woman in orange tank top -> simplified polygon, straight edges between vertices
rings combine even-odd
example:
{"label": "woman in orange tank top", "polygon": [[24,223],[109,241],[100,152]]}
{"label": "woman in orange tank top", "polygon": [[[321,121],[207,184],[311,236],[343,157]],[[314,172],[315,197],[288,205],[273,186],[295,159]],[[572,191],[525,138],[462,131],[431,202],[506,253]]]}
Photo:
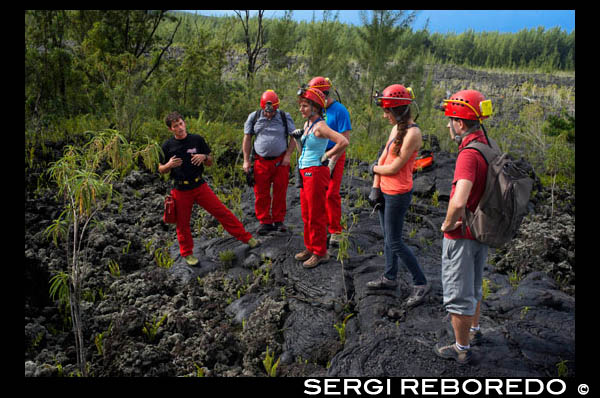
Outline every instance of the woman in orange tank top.
{"label": "woman in orange tank top", "polygon": [[413,280],[413,290],[407,301],[407,305],[411,307],[421,303],[424,297],[430,290],[427,280],[415,256],[407,245],[402,241],[402,231],[405,214],[411,202],[413,185],[412,174],[413,167],[418,151],[422,144],[421,131],[412,118],[410,108],[410,104],[413,100],[412,90],[401,85],[395,84],[386,88],[381,95],[376,95],[376,103],[384,109],[383,117],[387,119],[393,127],[386,145],[376,165],[372,166],[374,181],[372,191],[369,197],[372,202],[383,202],[379,209],[380,222],[384,235],[384,250],[386,261],[384,273],[378,278],[367,283],[367,287],[375,289],[384,288],[397,288],[398,258],[402,261],[411,273]]}

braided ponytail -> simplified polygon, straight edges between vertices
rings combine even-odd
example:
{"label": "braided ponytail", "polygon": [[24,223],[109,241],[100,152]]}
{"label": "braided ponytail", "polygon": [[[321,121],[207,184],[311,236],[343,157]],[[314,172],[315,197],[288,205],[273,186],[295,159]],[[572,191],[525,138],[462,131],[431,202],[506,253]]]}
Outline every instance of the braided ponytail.
{"label": "braided ponytail", "polygon": [[399,107],[389,108],[397,122],[397,133],[394,142],[395,145],[393,153],[397,156],[399,155],[404,138],[407,132],[408,121],[411,119],[411,113],[409,105],[397,106]]}

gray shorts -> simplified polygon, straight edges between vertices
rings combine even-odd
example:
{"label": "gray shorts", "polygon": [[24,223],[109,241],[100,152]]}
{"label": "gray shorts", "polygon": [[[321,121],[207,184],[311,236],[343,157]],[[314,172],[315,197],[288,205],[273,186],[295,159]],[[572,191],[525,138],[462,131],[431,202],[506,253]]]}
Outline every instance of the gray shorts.
{"label": "gray shorts", "polygon": [[442,262],[442,272],[443,302],[444,306],[448,312],[463,315],[467,315],[471,316],[475,314],[477,302],[482,299],[482,285],[483,269],[487,259],[488,246],[475,240],[465,239],[454,240],[445,238],[443,239]]}

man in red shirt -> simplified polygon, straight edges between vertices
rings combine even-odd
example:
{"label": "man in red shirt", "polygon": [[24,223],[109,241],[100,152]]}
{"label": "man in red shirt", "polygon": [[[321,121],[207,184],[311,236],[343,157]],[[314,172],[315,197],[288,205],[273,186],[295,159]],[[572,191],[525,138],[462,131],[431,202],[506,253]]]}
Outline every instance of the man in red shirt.
{"label": "man in red shirt", "polygon": [[470,148],[463,150],[470,142],[475,140],[488,144],[488,140],[480,124],[481,120],[488,117],[491,112],[491,102],[485,100],[482,94],[474,90],[464,90],[458,92],[445,101],[445,116],[450,117],[448,125],[451,137],[459,144],[459,152],[457,157],[451,193],[446,216],[441,228],[444,233],[442,260],[443,305],[450,314],[456,342],[446,346],[439,343],[434,347],[434,352],[443,358],[454,359],[461,364],[469,363],[472,354],[469,346],[478,344],[483,339],[479,326],[483,268],[487,259],[488,246],[474,239],[468,226],[462,222],[466,207],[474,212],[485,190],[487,171],[487,164],[482,154],[475,149]]}

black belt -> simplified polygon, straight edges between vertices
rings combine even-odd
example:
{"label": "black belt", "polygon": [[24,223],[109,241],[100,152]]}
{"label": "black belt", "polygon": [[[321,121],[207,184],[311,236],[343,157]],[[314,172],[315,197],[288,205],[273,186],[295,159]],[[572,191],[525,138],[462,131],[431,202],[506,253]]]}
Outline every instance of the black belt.
{"label": "black belt", "polygon": [[181,186],[191,185],[201,181],[202,178],[199,176],[192,180],[174,180],[174,184],[176,187]]}

